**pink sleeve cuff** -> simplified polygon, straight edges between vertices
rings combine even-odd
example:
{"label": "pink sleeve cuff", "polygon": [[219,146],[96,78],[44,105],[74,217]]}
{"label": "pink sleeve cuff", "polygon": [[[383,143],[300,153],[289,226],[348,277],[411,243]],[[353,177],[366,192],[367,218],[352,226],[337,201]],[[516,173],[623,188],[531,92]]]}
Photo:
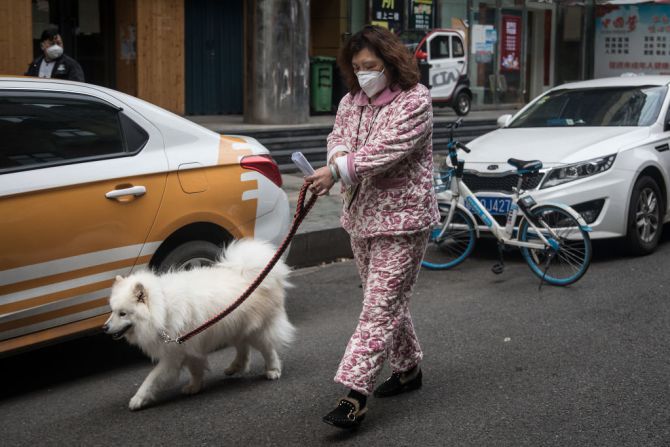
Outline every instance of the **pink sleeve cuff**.
{"label": "pink sleeve cuff", "polygon": [[350,151],[347,146],[340,144],[341,145],[337,145],[328,151],[327,156],[327,164],[329,164],[335,153],[340,152],[344,152],[349,153]]}
{"label": "pink sleeve cuff", "polygon": [[348,186],[350,186],[359,183],[359,180],[355,172],[355,167],[353,163],[353,153],[350,153],[345,156],[336,157],[335,162],[338,168],[339,173],[343,183]]}
{"label": "pink sleeve cuff", "polygon": [[356,171],[354,161],[354,153],[348,153],[346,157],[347,161],[347,165],[350,178],[352,182],[352,184],[356,184],[360,183],[360,180],[356,173]]}
{"label": "pink sleeve cuff", "polygon": [[341,180],[344,185],[348,186],[352,185],[346,160],[348,158],[345,156],[341,156],[334,159]]}

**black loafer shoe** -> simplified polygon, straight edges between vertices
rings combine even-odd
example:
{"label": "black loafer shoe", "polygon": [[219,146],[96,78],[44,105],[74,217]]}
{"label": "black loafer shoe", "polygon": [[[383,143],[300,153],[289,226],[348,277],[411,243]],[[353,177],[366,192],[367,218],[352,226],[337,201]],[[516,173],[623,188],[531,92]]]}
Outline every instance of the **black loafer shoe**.
{"label": "black loafer shoe", "polygon": [[361,409],[358,401],[348,397],[344,397],[339,402],[335,409],[322,418],[324,422],[339,428],[348,429],[352,429],[357,428],[364,419],[367,411],[367,406]]}
{"label": "black loafer shoe", "polygon": [[415,390],[421,388],[422,384],[422,372],[420,369],[416,376],[411,380],[404,382],[403,381],[400,373],[395,373],[378,387],[374,391],[373,396],[380,398],[395,396],[404,392]]}

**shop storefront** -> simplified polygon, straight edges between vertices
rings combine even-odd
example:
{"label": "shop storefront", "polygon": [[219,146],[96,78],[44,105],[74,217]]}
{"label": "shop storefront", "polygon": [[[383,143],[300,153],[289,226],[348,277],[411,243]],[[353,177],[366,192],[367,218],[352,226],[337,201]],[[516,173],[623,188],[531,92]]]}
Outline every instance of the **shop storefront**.
{"label": "shop storefront", "polygon": [[556,6],[552,1],[494,0],[438,0],[439,27],[465,30],[468,37],[469,59],[469,73],[473,95],[473,107],[506,107],[520,105],[554,85],[555,38],[556,20]]}
{"label": "shop storefront", "polygon": [[14,63],[9,73],[19,74],[24,72],[29,61],[40,52],[40,34],[48,27],[57,27],[63,39],[66,52],[80,63],[84,71],[86,82],[119,90],[151,101],[178,113],[193,114],[241,114],[243,110],[244,31],[243,0],[164,0],[11,0],[23,6],[22,15],[32,31],[32,51],[22,51],[22,63]]}
{"label": "shop storefront", "polygon": [[[400,32],[411,30],[433,28],[448,28],[462,30],[466,36],[468,52],[468,73],[471,81],[474,108],[504,108],[521,105],[556,84],[557,80],[556,62],[561,49],[566,55],[570,52],[570,65],[578,68],[578,73],[562,73],[561,78],[583,78],[586,72],[582,69],[585,56],[582,46],[578,48],[576,58],[571,43],[573,37],[578,36],[578,46],[582,42],[583,3],[544,0],[351,0],[351,31],[355,32],[366,23],[378,24]],[[564,34],[567,40],[565,44],[556,39]],[[578,30],[574,31],[575,17],[579,23]]]}

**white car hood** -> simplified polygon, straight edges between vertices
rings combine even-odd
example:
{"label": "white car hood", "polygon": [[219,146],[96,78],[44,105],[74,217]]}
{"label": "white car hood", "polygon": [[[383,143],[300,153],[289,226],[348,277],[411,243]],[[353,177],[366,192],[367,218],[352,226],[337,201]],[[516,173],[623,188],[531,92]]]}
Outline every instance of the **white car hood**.
{"label": "white car hood", "polygon": [[469,155],[460,151],[459,156],[466,161],[466,170],[471,163],[500,164],[499,172],[513,169],[505,162],[510,158],[542,161],[545,167],[578,162],[616,153],[623,148],[637,145],[650,136],[650,127],[562,127],[560,128],[509,128],[499,129],[484,135],[466,144],[472,151]]}

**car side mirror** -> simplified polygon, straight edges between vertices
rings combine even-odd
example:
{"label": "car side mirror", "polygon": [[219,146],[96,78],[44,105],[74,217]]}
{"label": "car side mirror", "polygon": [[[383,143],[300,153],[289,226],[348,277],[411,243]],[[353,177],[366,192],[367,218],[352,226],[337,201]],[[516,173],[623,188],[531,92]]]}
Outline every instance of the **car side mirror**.
{"label": "car side mirror", "polygon": [[425,61],[428,59],[428,54],[425,52],[421,50],[418,50],[416,53],[416,57],[418,60]]}
{"label": "car side mirror", "polygon": [[497,124],[499,128],[502,128],[507,127],[512,117],[512,115],[510,114],[506,114],[501,116],[497,119]]}

